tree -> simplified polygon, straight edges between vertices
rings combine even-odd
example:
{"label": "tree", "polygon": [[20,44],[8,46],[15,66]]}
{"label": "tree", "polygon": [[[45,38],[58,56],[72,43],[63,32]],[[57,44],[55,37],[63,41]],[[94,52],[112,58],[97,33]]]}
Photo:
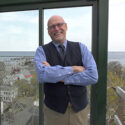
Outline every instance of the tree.
{"label": "tree", "polygon": [[36,98],[39,98],[39,85],[37,80],[37,76],[36,73],[34,73],[32,78],[31,81],[31,87],[33,94]]}
{"label": "tree", "polygon": [[4,62],[0,62],[0,85],[3,84],[3,79],[5,76],[5,66]]}
{"label": "tree", "polygon": [[17,79],[16,84],[18,87],[18,96],[24,96],[22,97],[27,96],[29,96],[27,95],[31,92],[29,92],[30,88],[30,86],[27,82],[26,80],[22,79],[23,80],[18,80]]}
{"label": "tree", "polygon": [[[124,70],[123,71],[124,67],[118,62],[111,62],[110,64],[109,62],[108,69],[108,76],[107,87],[108,85],[107,92],[107,112],[108,122],[109,124],[107,125],[111,125],[115,124],[113,123],[114,119],[113,121],[114,117],[114,114],[118,114],[119,110],[121,110],[123,114],[125,113],[124,110],[121,109],[124,107],[120,107],[119,98],[119,97],[115,91],[112,89],[118,86],[120,86],[122,89],[125,85],[125,80],[123,79],[125,76],[123,76]],[[124,103],[121,104],[125,105]]]}
{"label": "tree", "polygon": [[122,65],[121,66],[120,62],[116,61],[111,61],[113,62],[109,62],[108,67],[108,71],[111,72],[112,72],[120,77],[121,77],[122,73],[123,68],[124,69]]}

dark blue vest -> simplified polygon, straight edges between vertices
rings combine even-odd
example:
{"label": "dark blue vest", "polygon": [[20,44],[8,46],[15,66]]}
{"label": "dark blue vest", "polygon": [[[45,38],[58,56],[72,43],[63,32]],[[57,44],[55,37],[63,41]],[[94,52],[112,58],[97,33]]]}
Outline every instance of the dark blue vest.
{"label": "dark blue vest", "polygon": [[[64,85],[64,83],[63,82],[59,82],[57,83],[53,83],[55,84],[49,83],[44,83],[45,103],[49,108],[61,113],[65,113],[66,110],[69,102],[69,100],[72,104],[75,112],[77,112],[85,108],[88,103],[87,98],[87,91],[85,86],[71,85]],[[79,43],[75,42],[71,42],[69,41],[67,42],[67,46],[66,55],[64,61],[62,61],[58,52],[55,46],[54,46],[52,42],[51,42],[48,44],[43,46],[44,51],[47,59],[47,62],[52,66],[56,65],[69,66],[73,66],[77,65],[78,66],[82,66],[82,58]]]}

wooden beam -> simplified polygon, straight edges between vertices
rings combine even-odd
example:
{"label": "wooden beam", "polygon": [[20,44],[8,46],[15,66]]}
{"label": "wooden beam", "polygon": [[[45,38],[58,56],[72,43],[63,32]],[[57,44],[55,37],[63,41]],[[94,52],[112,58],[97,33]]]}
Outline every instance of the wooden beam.
{"label": "wooden beam", "polygon": [[8,6],[6,5],[12,5],[17,4],[15,5],[19,4],[22,4],[31,3],[29,4],[34,3],[42,3],[54,1],[60,1],[58,0],[1,0],[0,3],[0,7],[2,5],[6,6],[4,5]]}
{"label": "wooden beam", "polygon": [[46,3],[53,2],[51,3],[58,2],[63,2],[76,1],[84,1],[82,2],[86,1],[90,2],[91,1],[97,1],[95,0],[0,0],[0,6],[4,6],[13,5],[17,5],[26,4],[30,4],[34,3],[32,4],[42,3]]}

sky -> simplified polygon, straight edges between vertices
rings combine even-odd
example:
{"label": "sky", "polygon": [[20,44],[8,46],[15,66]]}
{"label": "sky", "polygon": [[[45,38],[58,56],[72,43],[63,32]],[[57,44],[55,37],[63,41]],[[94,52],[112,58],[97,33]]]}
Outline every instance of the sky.
{"label": "sky", "polygon": [[124,36],[125,32],[125,13],[124,15],[125,9],[125,0],[109,0],[109,25],[108,23],[109,27],[108,40],[109,41],[108,48],[109,51],[125,51],[125,34]]}
{"label": "sky", "polygon": [[[38,16],[38,10],[33,10],[35,11],[28,11],[12,12],[0,13],[0,51],[35,51],[38,46],[39,37],[38,28],[39,26],[38,21],[39,21]],[[77,7],[73,8],[53,9],[48,9],[44,10],[44,42],[45,44],[51,41],[50,37],[48,36],[47,29],[47,20],[53,15],[61,15],[64,19],[68,26],[67,37],[68,40],[81,42],[87,45],[87,46],[91,51],[91,41],[92,35],[91,31],[92,27],[92,7]],[[109,25],[108,31],[109,29],[108,36],[108,51],[125,51],[125,46],[124,44],[125,40],[125,34],[124,36],[125,30],[125,18],[124,14],[125,10],[125,0],[109,0],[109,22],[108,27]]]}

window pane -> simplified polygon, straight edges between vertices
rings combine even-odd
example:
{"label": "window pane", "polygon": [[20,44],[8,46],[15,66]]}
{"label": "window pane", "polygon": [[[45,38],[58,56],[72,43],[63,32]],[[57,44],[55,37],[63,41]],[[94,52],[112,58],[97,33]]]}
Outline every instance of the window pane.
{"label": "window pane", "polygon": [[4,125],[29,125],[33,124],[38,125],[39,120],[39,97],[38,86],[35,69],[33,61],[35,51],[38,45],[38,12],[37,10],[35,11],[28,11],[14,12],[0,13],[0,28],[1,26],[0,35],[0,39],[1,37],[0,44],[0,83],[1,111],[1,124]]}
{"label": "window pane", "polygon": [[20,12],[16,12],[0,13],[0,39],[1,37],[0,44],[0,51],[35,51],[37,46],[38,46],[38,11],[22,11]]}
{"label": "window pane", "polygon": [[116,88],[119,86],[121,88],[125,91],[125,44],[124,46],[125,38],[125,34],[124,36],[125,30],[125,18],[122,14],[125,10],[125,1],[123,0],[110,0],[109,5],[109,33],[108,52],[108,71],[107,91],[107,121],[109,125],[114,125],[115,123],[114,119],[114,115],[118,115],[117,116],[124,125],[125,123],[125,101],[121,98],[118,95],[115,89]]}
{"label": "window pane", "polygon": [[92,7],[77,7],[73,8],[69,8],[53,9],[45,9],[44,12],[44,16],[45,14],[44,19],[44,43],[47,43],[51,41],[50,36],[49,38],[47,31],[48,33],[47,28],[47,22],[49,18],[53,15],[59,15],[63,17],[68,26],[67,35],[67,39],[71,41],[80,42],[81,42],[87,45],[88,48],[91,49],[92,31]]}
{"label": "window pane", "polygon": [[[68,8],[52,9],[45,9],[44,12],[44,44],[49,43],[51,40],[48,34],[47,27],[47,22],[50,17],[54,15],[58,15],[62,16],[67,24],[68,28],[67,33],[67,40],[77,42],[81,42],[85,44],[89,49],[90,50],[91,50],[92,42],[91,43],[92,39],[92,7],[75,7],[73,8]],[[88,86],[88,97],[90,101],[90,86]],[[88,106],[88,117],[90,116],[89,113],[90,114],[89,112],[90,108]]]}

